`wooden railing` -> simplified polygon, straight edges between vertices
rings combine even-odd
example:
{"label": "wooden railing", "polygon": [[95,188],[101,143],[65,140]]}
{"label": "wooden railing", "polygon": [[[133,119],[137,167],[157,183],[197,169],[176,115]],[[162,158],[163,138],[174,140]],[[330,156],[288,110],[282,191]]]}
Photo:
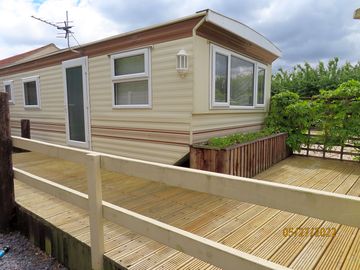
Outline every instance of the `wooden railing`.
{"label": "wooden railing", "polygon": [[198,144],[191,146],[190,153],[190,167],[196,169],[211,171],[233,175],[247,177],[252,177],[261,172],[267,169],[273,165],[289,156],[291,153],[286,144],[287,133],[280,133],[253,141],[221,149],[217,149],[204,145]]}
{"label": "wooden railing", "polygon": [[178,167],[82,150],[16,137],[13,137],[13,145],[19,148],[41,153],[49,156],[83,164],[87,167],[88,188],[89,192],[85,194],[15,168],[14,169],[16,179],[61,199],[69,202],[89,212],[91,244],[92,266],[95,270],[102,269],[104,249],[103,218],[127,228],[135,232],[192,256],[224,269],[289,269],[282,266],[180,229],[175,227],[109,203],[102,200],[101,181],[100,169],[108,170],[163,183],[168,185],[211,194],[300,214],[352,226],[360,227],[360,198],[304,188],[233,176]]}

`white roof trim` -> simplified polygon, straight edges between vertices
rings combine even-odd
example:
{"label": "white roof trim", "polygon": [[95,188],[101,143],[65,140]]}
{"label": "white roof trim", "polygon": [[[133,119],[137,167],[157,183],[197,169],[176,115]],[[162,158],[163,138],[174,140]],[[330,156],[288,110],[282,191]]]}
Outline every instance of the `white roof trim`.
{"label": "white roof trim", "polygon": [[271,42],[263,36],[254,30],[247,26],[239,22],[224,16],[215,12],[211,10],[208,10],[206,20],[207,21],[227,30],[228,31],[249,41],[253,43],[270,52],[279,57],[282,55],[281,51]]}

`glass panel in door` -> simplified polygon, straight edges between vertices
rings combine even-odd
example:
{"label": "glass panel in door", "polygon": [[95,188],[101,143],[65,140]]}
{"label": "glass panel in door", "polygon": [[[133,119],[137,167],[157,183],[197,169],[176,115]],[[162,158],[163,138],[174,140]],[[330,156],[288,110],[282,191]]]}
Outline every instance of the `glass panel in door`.
{"label": "glass panel in door", "polygon": [[77,67],[66,68],[67,100],[69,135],[70,140],[73,141],[86,142],[85,129],[84,101],[83,84],[83,77],[82,66],[75,66]]}

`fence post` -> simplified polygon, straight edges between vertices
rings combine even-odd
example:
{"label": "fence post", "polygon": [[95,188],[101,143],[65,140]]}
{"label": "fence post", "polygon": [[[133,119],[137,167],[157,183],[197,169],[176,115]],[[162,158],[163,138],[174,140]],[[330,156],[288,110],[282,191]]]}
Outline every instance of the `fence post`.
{"label": "fence post", "polygon": [[12,161],[12,144],[10,128],[9,110],[7,93],[0,93],[0,231],[9,231],[15,216],[15,207],[13,170]]}
{"label": "fence post", "polygon": [[327,133],[325,130],[324,136],[324,140],[323,144],[324,142],[323,147],[323,158],[325,158],[326,152],[327,138]]}
{"label": "fence post", "polygon": [[344,145],[342,145],[341,148],[340,159],[343,160],[344,150]]}
{"label": "fence post", "polygon": [[310,145],[311,131],[311,127],[309,127],[307,137],[308,135],[307,140],[307,154],[305,155],[309,156]]}
{"label": "fence post", "polygon": [[21,137],[24,138],[31,139],[30,128],[30,120],[26,119],[22,119],[21,122]]}
{"label": "fence post", "polygon": [[92,270],[103,270],[104,239],[103,219],[102,208],[102,185],[100,163],[100,155],[95,153],[87,154],[87,173],[88,185],[89,207],[90,232],[91,248],[91,254]]}

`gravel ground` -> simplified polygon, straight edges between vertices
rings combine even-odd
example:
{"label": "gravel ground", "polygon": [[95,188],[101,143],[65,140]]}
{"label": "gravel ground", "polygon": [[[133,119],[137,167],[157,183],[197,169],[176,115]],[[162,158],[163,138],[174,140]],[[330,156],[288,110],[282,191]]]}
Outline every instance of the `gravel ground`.
{"label": "gravel ground", "polygon": [[0,269],[3,270],[66,270],[68,269],[58,263],[55,259],[50,257],[45,253],[31,243],[22,235],[18,232],[12,232],[7,234],[0,234],[0,249],[5,246],[9,246],[10,248],[9,252],[5,254],[5,256],[0,259]]}

